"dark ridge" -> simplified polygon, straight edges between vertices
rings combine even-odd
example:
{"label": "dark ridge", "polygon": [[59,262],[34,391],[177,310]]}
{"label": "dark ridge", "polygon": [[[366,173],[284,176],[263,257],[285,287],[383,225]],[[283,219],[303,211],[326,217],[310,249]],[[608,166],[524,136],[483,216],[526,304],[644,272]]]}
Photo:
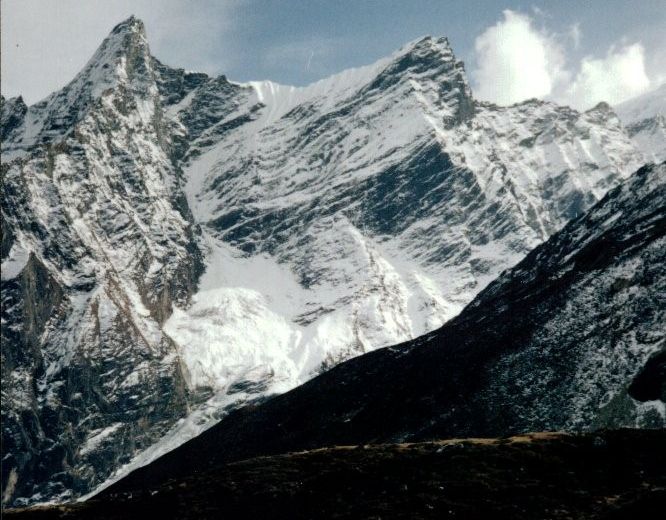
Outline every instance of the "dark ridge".
{"label": "dark ridge", "polygon": [[142,494],[94,498],[84,503],[8,512],[6,518],[45,520],[66,518],[103,520],[136,518],[183,519],[231,518],[280,519],[370,518],[375,519],[438,519],[443,518],[512,520],[567,519],[657,519],[666,509],[666,431],[616,430],[576,436],[553,433],[530,434],[518,437],[498,439],[468,439],[412,444],[347,446],[252,459],[170,480],[149,494]]}

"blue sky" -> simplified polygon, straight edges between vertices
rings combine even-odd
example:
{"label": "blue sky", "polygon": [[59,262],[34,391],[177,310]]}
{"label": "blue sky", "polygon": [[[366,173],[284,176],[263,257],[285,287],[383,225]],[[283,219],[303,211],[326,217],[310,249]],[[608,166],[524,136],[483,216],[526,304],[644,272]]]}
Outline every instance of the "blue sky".
{"label": "blue sky", "polygon": [[2,89],[4,96],[22,93],[28,102],[35,102],[72,78],[115,24],[133,14],[145,21],[153,54],[168,64],[215,74],[223,73],[237,81],[268,79],[283,83],[303,85],[346,68],[366,64],[397,50],[404,43],[426,34],[448,36],[457,55],[466,62],[473,88],[480,97],[507,104],[525,97],[543,97],[584,107],[604,96],[614,103],[651,88],[666,79],[666,0],[618,1],[576,0],[500,2],[496,1],[376,0],[231,0],[225,1],[189,0],[2,0]]}

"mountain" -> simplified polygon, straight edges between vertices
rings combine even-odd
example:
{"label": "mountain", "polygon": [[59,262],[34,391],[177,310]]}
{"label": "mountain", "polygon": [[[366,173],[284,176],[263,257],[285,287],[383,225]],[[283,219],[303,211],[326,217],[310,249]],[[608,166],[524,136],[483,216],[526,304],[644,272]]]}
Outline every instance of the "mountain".
{"label": "mountain", "polygon": [[655,90],[624,102],[615,107],[615,111],[625,125],[628,133],[643,153],[647,161],[659,162],[666,160],[666,82]]}
{"label": "mountain", "polygon": [[[202,472],[213,471],[230,462],[262,456],[334,446],[411,442],[462,437],[493,437],[540,430],[590,430],[603,427],[666,427],[666,381],[664,377],[666,266],[666,164],[642,168],[589,211],[573,221],[487,287],[461,313],[438,330],[413,341],[371,352],[339,365],[299,387],[258,406],[249,406],[230,414],[217,425],[149,465],[139,469],[102,492],[103,500],[151,492],[170,480],[186,478]],[[661,365],[661,377],[653,367]]]}
{"label": "mountain", "polygon": [[[195,218],[210,241],[212,264],[224,266],[227,256],[265,256],[287,273],[271,276],[267,283],[252,283],[265,265],[204,284],[192,307],[175,313],[165,328],[178,343],[196,345],[194,352],[184,349],[185,364],[198,384],[220,391],[230,384],[228,365],[244,355],[249,369],[262,362],[271,367],[282,365],[271,377],[299,383],[345,358],[422,335],[456,315],[480,289],[573,217],[581,213],[644,161],[607,104],[584,113],[535,100],[511,107],[499,107],[474,101],[460,62],[456,60],[446,39],[425,38],[368,67],[347,71],[302,89],[263,82],[240,87],[215,79],[188,92],[171,111],[183,121],[190,121],[194,140],[184,162],[187,196]],[[251,309],[257,339],[248,339],[244,327],[218,328],[214,319],[221,307]],[[192,113],[222,113],[216,106],[220,99],[234,109],[204,131]],[[243,346],[243,355],[220,354],[229,341]],[[279,276],[289,286],[269,288]],[[266,349],[266,335],[270,336],[277,352]],[[240,313],[230,313],[229,321],[245,320]]]}
{"label": "mountain", "polygon": [[2,348],[3,498],[14,505],[77,496],[163,454],[209,427],[232,409],[293,388],[345,359],[430,332],[457,314],[489,282],[574,217],[581,214],[643,163],[644,158],[609,105],[601,104],[585,113],[535,99],[505,108],[474,100],[463,69],[445,38],[417,40],[372,65],[346,71],[306,87],[290,87],[267,82],[240,83],[169,67],[151,55],[142,22],[132,17],[116,27],[72,83],[29,108],[20,97],[2,101]]}
{"label": "mountain", "polygon": [[176,344],[161,329],[175,301],[185,305],[193,293],[203,263],[196,236],[197,230],[185,199],[171,121],[165,119],[141,22],[133,19],[115,28],[80,74],[61,91],[28,108],[20,98],[2,102],[2,392],[3,496],[35,501],[67,496],[89,488],[101,475],[159,439],[179,418],[188,413],[191,399]]}
{"label": "mountain", "polygon": [[225,465],[169,481],[150,493],[96,498],[84,502],[5,512],[7,519],[89,519],[93,520],[138,518],[183,519],[233,518],[292,519],[332,518],[435,519],[446,518],[522,520],[554,519],[603,520],[636,518],[660,520],[666,505],[666,475],[663,470],[666,463],[666,431],[626,429],[574,435],[561,433],[536,433],[497,439],[455,439],[423,443],[346,446],[257,458]]}

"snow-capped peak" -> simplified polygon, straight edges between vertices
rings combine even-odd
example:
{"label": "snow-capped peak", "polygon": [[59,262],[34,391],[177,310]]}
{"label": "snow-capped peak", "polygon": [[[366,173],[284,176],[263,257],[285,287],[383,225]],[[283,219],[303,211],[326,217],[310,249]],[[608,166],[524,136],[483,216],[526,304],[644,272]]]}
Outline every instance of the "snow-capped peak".
{"label": "snow-capped peak", "polygon": [[416,59],[420,60],[424,63],[428,62],[432,64],[436,64],[441,61],[448,62],[458,62],[447,37],[434,37],[427,35],[414,40],[404,45],[397,51],[392,54],[392,59],[395,60],[407,56],[411,56]]}
{"label": "snow-capped peak", "polygon": [[142,20],[141,20],[134,15],[130,15],[127,19],[117,24],[111,31],[110,35],[116,35],[129,32],[134,33],[141,33],[145,38],[145,26]]}
{"label": "snow-capped peak", "polygon": [[[15,118],[12,133],[13,138],[7,142],[3,139],[2,148],[3,158],[7,160],[19,155],[35,144],[53,142],[66,136],[104,93],[122,86],[139,95],[156,94],[151,67],[151,56],[143,22],[132,16],[114,28],[76,77],[62,89],[31,106],[21,114],[20,120]],[[20,106],[19,101],[14,101],[14,106]]]}

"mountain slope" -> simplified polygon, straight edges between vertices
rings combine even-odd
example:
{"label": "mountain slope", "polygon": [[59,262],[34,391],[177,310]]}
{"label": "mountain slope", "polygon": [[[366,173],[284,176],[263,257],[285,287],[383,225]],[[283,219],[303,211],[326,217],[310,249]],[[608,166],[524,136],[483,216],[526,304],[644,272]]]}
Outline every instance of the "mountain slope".
{"label": "mountain slope", "polygon": [[[237,109],[197,137],[185,162],[188,199],[193,212],[208,234],[249,254],[264,254],[289,269],[303,290],[282,312],[299,339],[288,345],[293,376],[303,381],[321,369],[347,357],[424,334],[455,315],[487,283],[573,217],[583,211],[643,162],[612,112],[604,105],[584,114],[536,100],[505,108],[475,102],[460,64],[445,39],[425,38],[370,66],[336,75],[303,89],[263,83],[235,87]],[[175,314],[168,331],[177,339],[195,316]],[[199,99],[199,87],[180,103],[176,115],[189,120],[190,105]],[[234,86],[225,86],[225,103]]]}
{"label": "mountain slope", "polygon": [[233,413],[216,426],[144,468],[138,470],[103,492],[103,496],[156,488],[167,479],[185,477],[226,462],[264,455],[336,445],[410,441],[469,436],[491,436],[538,430],[585,430],[606,426],[666,426],[664,400],[637,401],[626,392],[635,377],[665,345],[664,331],[666,282],[666,163],[642,168],[590,210],[534,250],[514,268],[503,273],[458,316],[440,329],[412,342],[376,351],[341,364],[298,388],[258,406],[248,407]]}
{"label": "mountain slope", "polygon": [[666,82],[655,90],[624,102],[616,106],[615,110],[625,126],[629,135],[643,153],[647,161],[661,162],[666,159]]}

